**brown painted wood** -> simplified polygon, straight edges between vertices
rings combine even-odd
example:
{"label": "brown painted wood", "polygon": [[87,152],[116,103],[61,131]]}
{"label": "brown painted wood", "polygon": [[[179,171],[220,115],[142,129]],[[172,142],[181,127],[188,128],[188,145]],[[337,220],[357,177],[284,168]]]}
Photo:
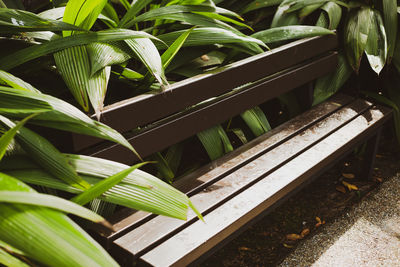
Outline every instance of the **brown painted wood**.
{"label": "brown painted wood", "polygon": [[[357,100],[309,128],[297,134],[297,135],[271,150],[266,150],[265,147],[269,147],[275,143],[274,136],[266,140],[259,145],[241,154],[217,168],[222,170],[231,170],[233,161],[235,163],[245,161],[245,158],[254,153],[259,155],[245,165],[220,179],[216,180],[209,186],[191,198],[192,201],[202,214],[206,214],[221,205],[259,180],[306,150],[311,146],[344,125],[369,108],[372,105],[362,100]],[[158,216],[115,241],[116,244],[128,250],[134,255],[139,255],[157,243],[197,220],[196,216],[193,212],[189,212],[187,221],[184,221]],[[210,179],[208,174],[198,179]]]}
{"label": "brown painted wood", "polygon": [[[172,185],[190,196],[191,196],[207,187],[210,184],[234,171],[249,162],[250,162],[262,154],[266,153],[276,147],[308,128],[336,112],[341,108],[354,101],[354,98],[344,95],[335,95],[329,100],[300,115],[292,120],[277,127],[265,134],[253,140],[221,158],[181,178]],[[110,247],[112,241],[147,221],[155,215],[140,211],[130,215],[125,208],[122,212],[126,212],[125,216],[120,213],[109,220],[113,224],[114,232],[110,233],[106,233],[102,232],[102,240],[106,247]]]}
{"label": "brown painted wood", "polygon": [[[247,83],[256,81],[310,59],[321,55],[336,48],[337,46],[337,39],[336,35],[322,36],[299,40],[231,64],[208,73],[184,80],[174,84],[163,92],[152,94],[145,94],[119,102],[104,108],[101,117],[102,122],[121,132],[126,132],[149,124],[192,106],[210,98],[218,96],[228,92],[237,87]],[[71,138],[74,151],[80,151],[102,141],[92,137],[83,135],[73,134]]]}
{"label": "brown painted wood", "polygon": [[[327,55],[273,76],[252,85],[233,92],[216,100],[187,113],[175,117],[127,139],[143,158],[187,138],[201,131],[211,127],[228,119],[246,110],[285,93],[295,88],[322,76],[331,71],[337,66],[337,52],[332,52]],[[133,153],[120,145],[112,145],[109,147],[101,150],[97,149],[93,152],[84,152],[97,157],[116,160],[128,164],[132,164],[137,158]]]}
{"label": "brown painted wood", "polygon": [[[198,220],[155,248],[141,257],[142,260],[154,266],[186,266],[208,251],[271,206],[328,165],[361,141],[375,133],[391,112],[387,108],[379,107],[367,111],[325,138],[261,180],[212,211],[204,217],[206,224]],[[251,173],[263,169],[264,161],[261,165],[254,163],[252,167]]]}

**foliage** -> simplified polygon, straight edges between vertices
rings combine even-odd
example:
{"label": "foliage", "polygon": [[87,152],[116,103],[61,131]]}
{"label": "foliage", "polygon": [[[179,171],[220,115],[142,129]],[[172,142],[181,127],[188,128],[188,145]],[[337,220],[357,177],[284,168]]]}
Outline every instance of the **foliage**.
{"label": "foliage", "polygon": [[[186,218],[187,208],[192,208],[201,217],[187,196],[150,174],[138,169],[144,162],[131,167],[119,163],[81,155],[64,154],[34,130],[38,126],[93,136],[120,144],[137,154],[135,150],[121,134],[102,123],[91,119],[87,114],[95,114],[99,121],[104,105],[119,101],[118,92],[109,98],[108,88],[128,87],[133,97],[144,92],[156,93],[168,87],[171,83],[245,57],[259,53],[293,39],[329,34],[340,24],[343,2],[315,1],[259,1],[163,0],[125,1],[89,0],[17,1],[0,0],[0,57],[0,200],[0,225],[2,229],[0,236],[0,264],[24,265],[29,264],[64,266],[116,266],[115,261],[73,221],[63,213],[70,213],[98,222],[104,219],[72,202],[81,204],[110,203],[182,219]],[[367,38],[354,56],[351,49],[347,56],[352,56],[356,70],[360,51],[365,51],[377,71],[389,60],[400,66],[400,59],[395,49],[397,16],[391,13],[393,2],[383,6],[384,16],[374,9],[364,7],[359,9],[372,28],[379,42],[375,43]],[[235,134],[243,144],[250,138],[260,135],[270,130],[268,119],[261,108],[255,107],[240,114],[240,119],[247,127],[231,129],[231,121],[196,134],[209,158],[213,160],[232,150],[231,133]],[[183,155],[184,144],[180,143],[154,155],[158,172],[163,179],[171,182],[176,178]],[[76,196],[69,201],[53,196],[37,192],[27,184],[53,192],[63,191]],[[318,10],[322,14],[315,25],[293,25]],[[340,85],[333,77],[319,83]],[[26,247],[26,237],[35,242]],[[279,5],[275,15],[269,10]],[[362,28],[355,20],[353,28]],[[273,29],[266,29],[271,22]],[[347,73],[348,68],[341,68]]]}

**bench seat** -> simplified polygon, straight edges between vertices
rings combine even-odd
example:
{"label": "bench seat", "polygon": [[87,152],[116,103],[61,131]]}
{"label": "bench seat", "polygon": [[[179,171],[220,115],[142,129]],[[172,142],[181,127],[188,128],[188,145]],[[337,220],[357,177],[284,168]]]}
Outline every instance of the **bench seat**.
{"label": "bench seat", "polygon": [[223,157],[179,180],[174,186],[188,194],[196,207],[203,213],[205,222],[198,219],[193,212],[189,211],[187,222],[180,220],[139,212],[121,221],[112,240],[111,249],[123,265],[130,266],[136,261],[153,266],[185,266],[199,262],[242,231],[281,202],[351,151],[358,145],[369,139],[363,176],[370,176],[378,138],[383,124],[391,115],[391,110],[385,107],[377,106],[364,100],[342,95],[336,95],[329,100],[296,117]]}

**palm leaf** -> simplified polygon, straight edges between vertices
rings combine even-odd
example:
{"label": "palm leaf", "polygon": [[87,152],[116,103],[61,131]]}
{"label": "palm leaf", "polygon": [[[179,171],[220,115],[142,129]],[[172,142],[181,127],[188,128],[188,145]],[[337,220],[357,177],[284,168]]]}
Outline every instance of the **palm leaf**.
{"label": "palm leaf", "polygon": [[373,14],[372,10],[368,7],[363,7],[358,10],[350,13],[345,26],[344,33],[345,51],[347,59],[352,68],[357,72],[359,68],[361,60],[362,55],[367,45],[369,31],[370,31]]}
{"label": "palm leaf", "polygon": [[218,125],[203,131],[196,134],[205,149],[210,159],[214,160],[224,155],[224,154],[233,150],[233,148],[226,134],[221,125]]}
{"label": "palm leaf", "polygon": [[0,33],[16,33],[20,32],[41,31],[61,31],[66,30],[85,31],[81,28],[68,23],[62,22],[56,20],[46,19],[39,16],[33,13],[27,11],[19,10],[4,8],[0,8]]}
{"label": "palm leaf", "polygon": [[[90,187],[90,185],[78,175],[75,171],[68,163],[66,158],[49,142],[41,136],[26,128],[21,127],[15,136],[17,141],[28,155],[38,164],[58,178],[75,187],[86,189]],[[0,120],[6,127],[11,128],[16,127],[15,123],[5,117],[0,115]]]}
{"label": "palm leaf", "polygon": [[[0,229],[0,240],[22,251],[29,257],[45,265],[54,266],[118,266],[118,264],[109,256],[105,250],[63,213],[47,208],[21,204],[7,203],[0,203]],[[1,190],[16,191],[31,193],[35,191],[21,182],[7,175],[0,173],[0,185]],[[29,245],[26,244],[29,239]]]}
{"label": "palm leaf", "polygon": [[0,70],[0,84],[7,85],[13,88],[35,92],[39,92],[38,90],[28,83],[27,83],[11,74],[4,71]]}
{"label": "palm leaf", "polygon": [[111,188],[120,182],[128,175],[133,171],[137,169],[146,164],[148,163],[146,162],[142,163],[140,163],[133,166],[124,170],[105,179],[97,183],[90,188],[86,190],[82,193],[78,195],[71,199],[71,201],[77,203],[81,205],[85,205],[85,204],[103,194],[103,193]]}
{"label": "palm leaf", "polygon": [[327,14],[329,18],[329,24],[328,28],[332,30],[335,29],[336,29],[340,22],[342,14],[342,10],[340,6],[334,2],[329,2],[322,6],[322,10],[324,10]]}
{"label": "palm leaf", "polygon": [[[48,111],[49,107],[54,110],[36,116],[31,122],[39,125],[93,136],[116,142],[126,147],[135,153],[135,151],[126,139],[116,131],[109,127],[101,123],[91,119],[75,107],[68,103],[49,95],[33,92],[29,92],[0,86],[0,113],[21,119],[33,113],[44,111]],[[27,107],[25,109],[20,107]]]}
{"label": "palm leaf", "polygon": [[85,208],[75,203],[55,196],[33,192],[8,191],[4,190],[0,190],[0,203],[9,203],[31,205],[45,207],[72,214],[91,221],[99,223],[104,221],[104,218],[88,209]]}
{"label": "palm leaf", "polygon": [[37,115],[38,114],[34,114],[27,117],[15,125],[16,126],[12,128],[3,134],[0,138],[0,162],[3,157],[9,145],[19,130],[28,120]]}
{"label": "palm leaf", "polygon": [[[190,200],[185,195],[154,176],[137,169],[131,173],[120,183],[107,191],[99,197],[102,200],[116,204],[139,210],[143,210],[176,218],[185,219]],[[31,161],[25,157],[17,156],[5,157],[0,163],[0,169],[9,174],[25,182],[48,187],[77,194],[82,192],[83,190],[71,186],[57,179],[37,166],[33,165]],[[73,167],[80,175],[84,179],[91,184],[95,184],[106,178],[124,170],[129,166],[120,163],[92,157],[77,155],[67,155],[70,163]]]}
{"label": "palm leaf", "polygon": [[3,57],[0,63],[0,69],[7,71],[15,67],[34,59],[75,46],[84,45],[95,42],[101,42],[120,41],[128,39],[143,38],[156,38],[146,33],[123,29],[112,29],[96,32],[89,32],[70,36],[62,38],[55,38],[48,42],[38,45],[31,46],[20,50],[10,55]]}
{"label": "palm leaf", "polygon": [[[107,2],[107,0],[69,0],[66,7],[64,12],[63,21],[71,24],[79,26],[84,29],[89,30],[93,25]],[[69,36],[74,32],[68,31],[64,31],[62,36]]]}
{"label": "palm leaf", "polygon": [[381,71],[385,65],[388,51],[387,46],[387,42],[385,28],[383,21],[379,12],[374,10],[373,13],[374,13],[371,19],[371,27],[369,31],[368,40],[365,49],[366,54],[371,67],[378,75]]}
{"label": "palm leaf", "polygon": [[1,245],[0,247],[0,264],[4,265],[4,266],[23,267],[29,267],[29,265],[28,265],[17,258],[11,255],[1,248]]}
{"label": "palm leaf", "polygon": [[246,6],[244,7],[240,13],[243,14],[256,10],[263,8],[277,5],[281,4],[283,0],[256,0],[251,2]]}
{"label": "palm leaf", "polygon": [[390,64],[391,59],[393,56],[396,44],[396,39],[398,28],[397,0],[386,0],[382,2],[383,6],[384,28],[386,32],[387,37],[388,53],[388,60]]}
{"label": "palm leaf", "polygon": [[263,111],[257,106],[253,108],[245,111],[246,112],[241,113],[240,115],[252,132],[256,137],[261,135],[265,133],[271,129],[271,127]]}
{"label": "palm leaf", "polygon": [[345,56],[341,53],[339,53],[338,58],[338,65],[335,71],[323,77],[317,79],[315,84],[314,89],[313,105],[319,104],[327,99],[338,91],[349,78],[351,76],[352,72],[351,66],[347,62]]}
{"label": "palm leaf", "polygon": [[99,120],[101,110],[102,110],[108,82],[110,74],[110,68],[108,67],[102,69],[91,75],[91,67],[86,46],[75,46],[58,52],[54,54],[55,61],[58,69],[66,84],[75,98],[84,110],[88,112],[89,111],[88,100],[89,99],[91,104]]}
{"label": "palm leaf", "polygon": [[324,28],[316,26],[308,26],[298,25],[296,26],[286,26],[273,28],[255,33],[250,37],[256,38],[266,43],[272,43],[281,41],[285,41],[293,39],[298,39],[303,38],[323,35],[334,34],[334,32]]}

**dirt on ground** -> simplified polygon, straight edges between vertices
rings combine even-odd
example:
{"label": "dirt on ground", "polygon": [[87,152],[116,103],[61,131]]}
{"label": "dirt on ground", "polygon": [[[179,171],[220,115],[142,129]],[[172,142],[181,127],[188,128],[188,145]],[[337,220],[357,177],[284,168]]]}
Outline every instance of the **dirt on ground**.
{"label": "dirt on ground", "polygon": [[339,216],[377,189],[387,179],[395,174],[400,168],[400,160],[399,145],[391,138],[383,137],[376,158],[372,180],[368,180],[358,176],[359,170],[362,165],[362,147],[327,171],[321,176],[285,202],[271,213],[253,225],[239,236],[200,265],[202,266],[277,266],[292,251],[301,240],[309,238],[319,232],[325,225]]}

